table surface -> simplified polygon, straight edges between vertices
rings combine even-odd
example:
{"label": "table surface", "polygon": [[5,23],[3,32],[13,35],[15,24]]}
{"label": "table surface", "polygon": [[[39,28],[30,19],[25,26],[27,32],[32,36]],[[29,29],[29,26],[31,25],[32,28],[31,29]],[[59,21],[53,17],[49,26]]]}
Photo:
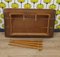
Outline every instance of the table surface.
{"label": "table surface", "polygon": [[[0,32],[0,57],[21,57],[19,56],[24,57],[41,57],[39,56],[44,57],[60,57],[60,32],[58,33],[54,33],[54,37],[52,38],[8,38],[4,36],[4,32]],[[43,47],[41,51],[39,51],[36,49],[23,48],[19,47],[11,46],[8,45],[10,39],[18,39],[23,40],[21,39],[29,40],[33,39],[31,40],[43,40]]]}

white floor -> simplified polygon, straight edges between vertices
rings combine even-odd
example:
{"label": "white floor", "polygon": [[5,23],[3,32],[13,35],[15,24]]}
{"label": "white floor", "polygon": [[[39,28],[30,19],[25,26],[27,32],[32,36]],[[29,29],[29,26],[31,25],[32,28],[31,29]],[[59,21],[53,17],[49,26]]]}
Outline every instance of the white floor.
{"label": "white floor", "polygon": [[[32,38],[28,38],[30,39],[35,40],[43,40],[43,47],[41,51],[40,51],[36,49],[32,49],[19,47],[12,46],[8,45],[10,39],[16,39],[14,38],[6,38],[4,35],[4,33],[0,32],[0,57],[60,57],[60,33],[54,33],[54,37],[52,38],[38,38],[40,39],[36,38],[38,39],[34,38],[36,39]],[[18,39],[22,39],[22,38],[15,38]],[[26,38],[23,38],[23,40],[24,39]]]}

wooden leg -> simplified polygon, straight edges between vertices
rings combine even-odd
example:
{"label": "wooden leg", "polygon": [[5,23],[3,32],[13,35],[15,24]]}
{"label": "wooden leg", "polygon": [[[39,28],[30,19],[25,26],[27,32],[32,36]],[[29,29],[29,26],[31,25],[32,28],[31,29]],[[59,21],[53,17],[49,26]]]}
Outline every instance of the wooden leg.
{"label": "wooden leg", "polygon": [[42,48],[42,41],[37,41],[25,40],[10,40],[10,41],[9,45],[21,47],[22,47],[26,48],[24,47],[28,48],[32,48],[41,50]]}

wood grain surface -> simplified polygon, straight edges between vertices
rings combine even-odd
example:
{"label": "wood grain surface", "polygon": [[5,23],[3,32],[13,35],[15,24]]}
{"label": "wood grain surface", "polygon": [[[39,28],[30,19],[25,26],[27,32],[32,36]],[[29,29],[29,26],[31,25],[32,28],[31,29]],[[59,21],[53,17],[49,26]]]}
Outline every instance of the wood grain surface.
{"label": "wood grain surface", "polygon": [[21,47],[28,48],[33,48],[38,49],[42,49],[42,41],[38,41],[26,40],[10,40],[10,41],[9,45]]}
{"label": "wood grain surface", "polygon": [[55,10],[47,9],[4,9],[4,21],[5,25],[4,23],[5,27],[5,36],[9,37],[10,36],[21,36],[19,37],[24,36],[26,36],[24,37],[29,36],[30,37],[31,36],[39,37],[38,36],[42,37],[40,36],[45,37],[52,37],[53,36],[54,28],[55,14]]}

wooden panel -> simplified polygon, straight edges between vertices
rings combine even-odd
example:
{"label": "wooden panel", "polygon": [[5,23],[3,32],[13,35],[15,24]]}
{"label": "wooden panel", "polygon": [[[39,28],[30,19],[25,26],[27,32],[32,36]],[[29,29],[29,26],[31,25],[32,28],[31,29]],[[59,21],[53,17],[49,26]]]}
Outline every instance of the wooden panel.
{"label": "wooden panel", "polygon": [[[5,20],[4,18],[5,22],[5,36],[50,36],[48,37],[53,36],[54,23],[55,17],[55,10],[41,9],[4,9],[4,12],[5,16],[4,14]],[[7,14],[6,13],[8,13],[8,17]]]}

